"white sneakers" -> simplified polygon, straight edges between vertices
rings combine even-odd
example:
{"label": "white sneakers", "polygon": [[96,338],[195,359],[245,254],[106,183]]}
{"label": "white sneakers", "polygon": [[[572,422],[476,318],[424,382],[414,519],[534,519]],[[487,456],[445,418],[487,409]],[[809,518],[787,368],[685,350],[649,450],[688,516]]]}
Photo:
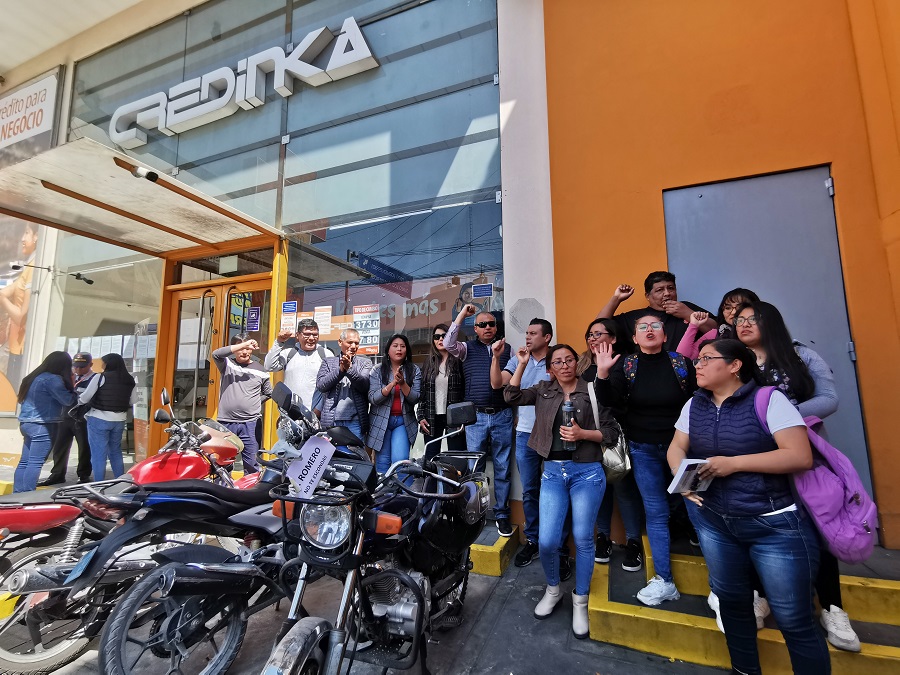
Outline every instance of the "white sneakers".
{"label": "white sneakers", "polygon": [[[756,621],[757,630],[764,628],[764,620],[771,612],[769,605],[766,599],[759,596],[758,592],[754,590],[754,614]],[[718,598],[715,593],[710,592],[707,603],[711,610],[715,613],[716,623],[720,631],[724,633],[724,628],[722,623]]]}
{"label": "white sneakers", "polygon": [[663,601],[676,600],[680,599],[680,594],[673,582],[667,582],[658,575],[655,575],[646,586],[637,593],[637,599],[644,604],[650,606],[659,606]]}
{"label": "white sneakers", "polygon": [[857,652],[861,650],[859,638],[851,626],[848,615],[839,607],[831,605],[830,609],[822,609],[820,622],[827,632],[827,641],[835,647],[846,651]]}

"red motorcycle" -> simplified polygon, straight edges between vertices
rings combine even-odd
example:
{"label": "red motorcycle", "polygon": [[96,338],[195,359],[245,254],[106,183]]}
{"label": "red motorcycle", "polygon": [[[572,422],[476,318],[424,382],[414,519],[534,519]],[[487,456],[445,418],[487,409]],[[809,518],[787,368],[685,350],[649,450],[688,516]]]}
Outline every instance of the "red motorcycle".
{"label": "red motorcycle", "polygon": [[[244,489],[257,485],[259,474],[246,475],[236,481],[232,479],[231,470],[239,467],[243,443],[236,435],[214,420],[207,420],[200,424],[192,422],[180,423],[162,408],[154,414],[154,422],[171,425],[164,431],[171,437],[157,454],[133,466],[124,477],[139,485],[187,479],[205,479],[223,485]],[[5,575],[27,549],[53,547],[64,541],[79,546],[87,539],[103,538],[116,523],[108,520],[108,509],[102,503],[89,500],[80,507],[72,503],[52,501],[52,495],[49,501],[0,503],[0,531],[8,531],[0,540],[0,575]],[[167,390],[162,390],[162,405],[171,407]],[[73,528],[80,530],[73,535]]]}

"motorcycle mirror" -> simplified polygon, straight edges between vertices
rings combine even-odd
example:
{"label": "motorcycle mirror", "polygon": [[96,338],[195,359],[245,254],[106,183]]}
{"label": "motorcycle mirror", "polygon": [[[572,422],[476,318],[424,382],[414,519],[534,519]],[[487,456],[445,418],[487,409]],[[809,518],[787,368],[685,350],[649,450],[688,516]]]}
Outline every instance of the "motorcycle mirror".
{"label": "motorcycle mirror", "polygon": [[279,408],[285,412],[290,419],[294,420],[298,420],[302,418],[313,424],[315,419],[313,414],[304,404],[299,396],[295,396],[291,389],[282,383],[277,383],[274,388],[271,397]]}
{"label": "motorcycle mirror", "polygon": [[157,409],[154,414],[154,421],[158,423],[170,423],[171,419],[170,415],[163,409]]}
{"label": "motorcycle mirror", "polygon": [[170,399],[169,394],[166,388],[163,388],[161,392],[161,404],[164,406],[168,406],[170,403]]}

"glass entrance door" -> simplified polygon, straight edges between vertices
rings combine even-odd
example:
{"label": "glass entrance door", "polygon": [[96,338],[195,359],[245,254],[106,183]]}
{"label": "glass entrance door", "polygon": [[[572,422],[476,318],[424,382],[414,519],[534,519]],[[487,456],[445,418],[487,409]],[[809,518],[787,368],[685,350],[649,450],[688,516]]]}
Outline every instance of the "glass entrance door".
{"label": "glass entrance door", "polygon": [[165,373],[161,373],[171,394],[173,408],[178,421],[195,421],[216,416],[220,382],[220,375],[212,356],[212,352],[237,340],[255,339],[259,347],[251,357],[261,365],[269,346],[270,281],[257,281],[241,284],[230,281],[226,284],[174,292],[171,319],[175,327],[175,344],[170,353]]}

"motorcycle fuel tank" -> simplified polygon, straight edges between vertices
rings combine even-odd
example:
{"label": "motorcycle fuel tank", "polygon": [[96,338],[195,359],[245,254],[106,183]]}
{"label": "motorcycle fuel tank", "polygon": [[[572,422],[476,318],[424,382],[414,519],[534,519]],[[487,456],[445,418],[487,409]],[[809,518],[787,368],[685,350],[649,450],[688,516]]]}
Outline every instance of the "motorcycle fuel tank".
{"label": "motorcycle fuel tank", "polygon": [[192,451],[178,452],[171,451],[160,453],[141,462],[132,467],[128,472],[135,480],[139,484],[153,483],[184,479],[206,479],[210,474],[210,465],[200,454]]}

